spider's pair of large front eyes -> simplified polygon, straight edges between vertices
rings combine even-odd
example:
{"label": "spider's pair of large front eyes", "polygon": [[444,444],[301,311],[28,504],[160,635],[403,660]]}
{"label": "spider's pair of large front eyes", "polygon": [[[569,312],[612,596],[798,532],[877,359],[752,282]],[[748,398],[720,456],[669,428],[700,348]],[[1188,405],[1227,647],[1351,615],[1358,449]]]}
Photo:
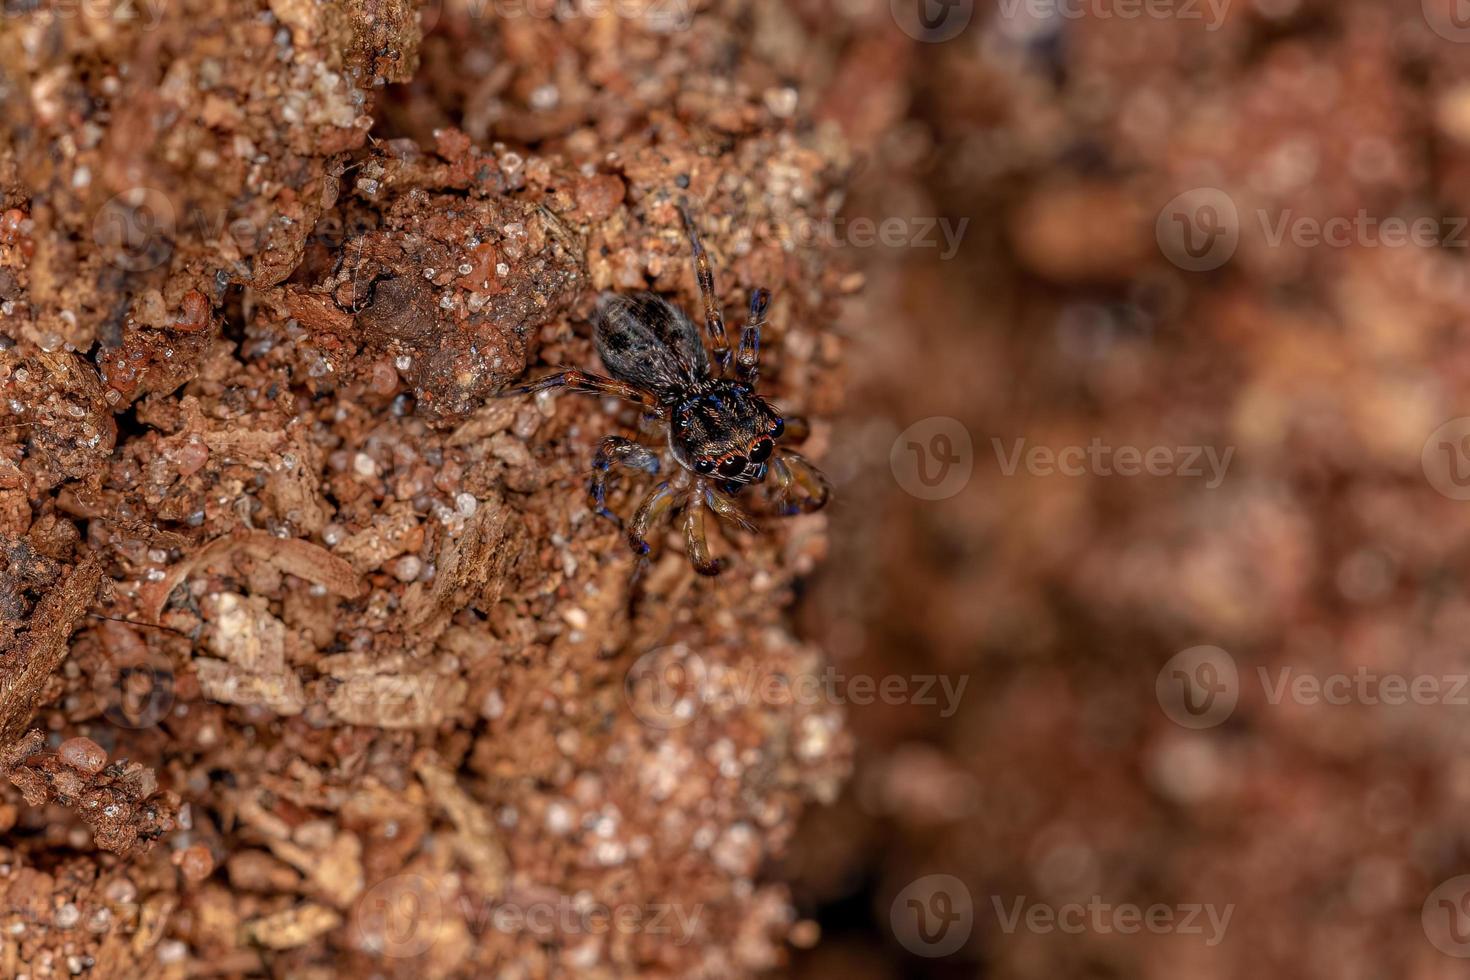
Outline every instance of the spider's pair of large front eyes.
{"label": "spider's pair of large front eyes", "polygon": [[752,444],[749,456],[735,455],[716,463],[710,460],[698,460],[695,464],[696,471],[705,475],[718,469],[720,476],[727,479],[734,479],[744,474],[750,464],[758,465],[765,462],[772,454],[775,442],[769,437],[762,437]]}

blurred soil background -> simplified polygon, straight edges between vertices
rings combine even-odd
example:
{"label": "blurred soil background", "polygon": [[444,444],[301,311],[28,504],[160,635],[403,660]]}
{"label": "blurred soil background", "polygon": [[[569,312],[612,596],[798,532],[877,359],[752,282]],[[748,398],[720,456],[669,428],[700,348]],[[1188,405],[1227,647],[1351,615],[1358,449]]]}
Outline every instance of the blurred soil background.
{"label": "blurred soil background", "polygon": [[[852,385],[829,465],[840,480],[830,568],[804,608],[804,624],[846,676],[969,678],[956,712],[910,700],[848,708],[857,743],[855,776],[837,807],[811,812],[782,870],[824,939],[793,968],[799,977],[1446,977],[1463,975],[1470,772],[1466,760],[1467,511],[1461,417],[1469,414],[1470,35],[1454,4],[1237,0],[1224,4],[929,4],[926,30],[912,4],[809,9],[830,39],[818,114],[839,119],[862,161],[835,237],[867,276],[839,322],[851,339]],[[1016,906],[1058,908],[1112,905],[1232,908],[1224,931],[1039,928],[1006,924]],[[1166,447],[1178,466],[1165,475],[1009,463],[1018,439],[1031,447]],[[1193,729],[1162,672],[1174,656],[1203,645],[1220,673],[1187,671],[1237,698]],[[1354,678],[1340,703],[1276,692],[1280,677]],[[952,260],[916,236],[934,218],[970,222]],[[1181,474],[1184,447],[1232,453],[1222,479]],[[901,219],[897,248],[855,237],[856,219]],[[1426,704],[1405,703],[1384,678],[1424,684]],[[938,489],[944,454],[972,464]],[[928,452],[926,485],[910,442]]]}

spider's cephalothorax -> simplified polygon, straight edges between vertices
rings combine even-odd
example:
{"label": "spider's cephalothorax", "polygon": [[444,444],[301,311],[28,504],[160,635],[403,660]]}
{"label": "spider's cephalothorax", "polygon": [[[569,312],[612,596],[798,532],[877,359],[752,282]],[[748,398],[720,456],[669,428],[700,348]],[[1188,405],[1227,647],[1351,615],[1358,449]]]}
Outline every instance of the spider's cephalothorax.
{"label": "spider's cephalothorax", "polygon": [[[816,510],[825,504],[829,491],[824,477],[801,456],[777,445],[783,439],[801,441],[808,431],[803,419],[784,418],[754,391],[758,375],[759,338],[770,294],[760,288],[752,294],[749,316],[733,359],[715,292],[712,270],[687,210],[683,215],[693,250],[696,274],[705,307],[705,328],[713,344],[714,368],[693,322],[678,308],[654,294],[604,294],[597,303],[594,343],[612,378],[575,370],[563,371],[511,390],[508,395],[565,387],[634,401],[667,427],[669,451],[680,469],[655,487],[642,502],[626,532],[635,554],[648,555],[650,533],[659,519],[680,512],[690,560],[701,573],[718,574],[723,564],[710,556],[704,526],[704,509],[747,531],[754,527],[732,499],[746,486],[772,477],[778,512],[785,515]],[[658,475],[661,469],[660,455],[651,448],[620,436],[605,438],[595,458],[588,499],[594,511],[621,525],[621,520],[606,508],[606,482],[612,463]]]}

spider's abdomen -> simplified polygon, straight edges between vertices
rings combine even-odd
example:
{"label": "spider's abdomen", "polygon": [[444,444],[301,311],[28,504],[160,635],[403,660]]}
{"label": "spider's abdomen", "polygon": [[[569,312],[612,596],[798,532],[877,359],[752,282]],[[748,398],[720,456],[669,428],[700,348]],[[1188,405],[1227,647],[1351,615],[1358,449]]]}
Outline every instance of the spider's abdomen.
{"label": "spider's abdomen", "polygon": [[693,389],[709,380],[709,364],[697,328],[682,311],[657,295],[647,293],[631,296],[608,293],[600,297],[596,308],[594,343],[607,369],[617,379],[647,388],[668,404],[679,402]]}

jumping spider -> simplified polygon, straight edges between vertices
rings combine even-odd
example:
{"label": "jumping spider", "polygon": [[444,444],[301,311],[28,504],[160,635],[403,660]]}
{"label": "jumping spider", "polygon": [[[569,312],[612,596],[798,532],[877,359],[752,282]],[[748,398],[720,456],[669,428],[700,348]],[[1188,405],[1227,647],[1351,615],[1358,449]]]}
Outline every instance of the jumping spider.
{"label": "jumping spider", "polygon": [[[657,484],[642,501],[625,533],[630,547],[641,560],[650,553],[649,537],[659,520],[681,513],[688,556],[697,572],[717,576],[725,562],[711,557],[705,530],[705,507],[730,524],[751,531],[755,527],[733,499],[746,487],[774,477],[777,512],[783,516],[817,510],[825,504],[831,491],[823,475],[799,454],[777,446],[778,439],[805,440],[809,428],[804,418],[784,418],[757,394],[759,339],[769,299],[769,291],[756,288],[733,363],[710,263],[688,211],[680,207],[705,308],[705,329],[713,345],[714,373],[695,325],[683,311],[655,294],[602,294],[596,306],[594,343],[612,378],[575,370],[563,371],[506,391],[510,396],[566,387],[582,392],[615,396],[638,404],[667,430],[668,448],[680,468],[668,479]],[[629,439],[612,435],[603,440],[594,458],[588,501],[593,511],[623,528],[623,521],[606,507],[607,481],[612,464],[657,475],[661,469],[660,453]]]}

